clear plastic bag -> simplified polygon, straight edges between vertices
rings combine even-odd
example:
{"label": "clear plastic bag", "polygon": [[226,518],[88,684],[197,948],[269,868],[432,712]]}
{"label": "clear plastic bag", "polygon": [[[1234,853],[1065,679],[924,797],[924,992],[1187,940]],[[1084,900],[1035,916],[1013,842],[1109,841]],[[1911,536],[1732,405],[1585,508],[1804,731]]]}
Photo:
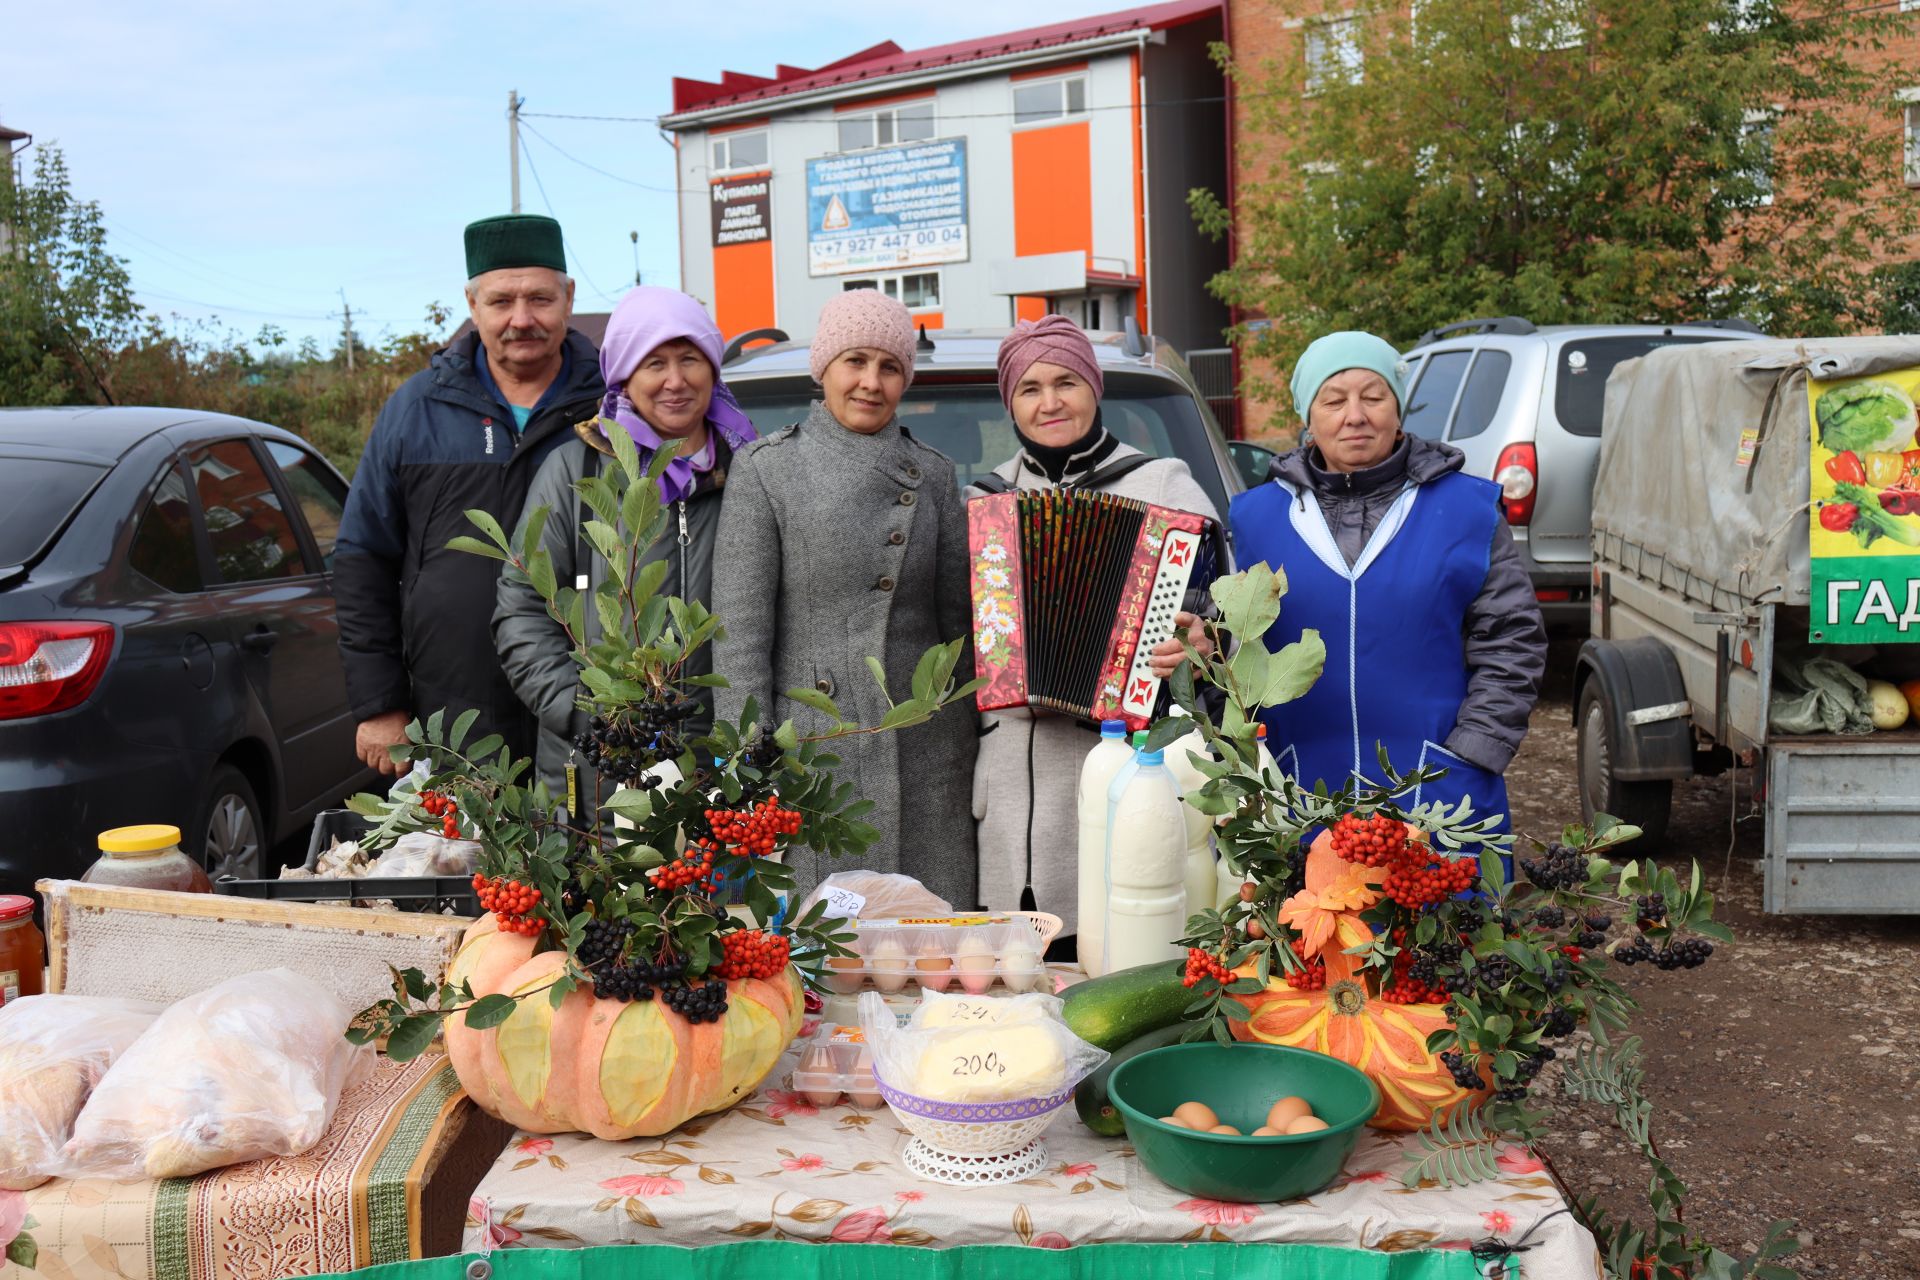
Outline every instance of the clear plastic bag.
{"label": "clear plastic bag", "polygon": [[371,1066],[371,1047],[350,1045],[343,1037],[352,1014],[337,997],[311,980],[284,968],[239,976],[171,1005],[109,1069],[76,1120],[62,1172],[127,1180],[191,1176],[208,1169],[269,1156],[296,1156],[316,1144],[331,1121],[343,1090]]}
{"label": "clear plastic bag", "polygon": [[51,994],[22,997],[0,1008],[0,1190],[25,1190],[39,1185],[56,1174],[76,1118],[91,1091],[110,1066],[152,1023],[163,1007],[150,1002],[99,997]]}
{"label": "clear plastic bag", "polygon": [[410,832],[400,837],[370,865],[364,874],[369,877],[414,876],[470,876],[478,865],[480,846],[475,841],[453,840],[423,832]]}
{"label": "clear plastic bag", "polygon": [[920,1004],[909,1015],[908,1028],[917,1031],[956,1026],[998,1025],[1049,1020],[1064,1023],[1061,1000],[1054,995],[1033,993],[994,997],[986,997],[967,994],[947,994],[922,988]]}
{"label": "clear plastic bag", "polygon": [[964,1018],[950,1025],[900,1025],[880,994],[866,991],[859,1002],[862,1031],[872,1048],[876,1076],[895,1090],[934,1102],[976,1103],[1049,1098],[1066,1092],[1108,1059],[1108,1053],[1078,1038],[1058,1016],[1059,1001],[1052,996],[1028,995],[996,1000],[977,1000],[926,993],[916,1016],[924,1017],[929,1008],[953,1009],[954,1005],[1020,1004],[1001,1018]]}
{"label": "clear plastic bag", "polygon": [[793,916],[798,919],[833,888],[857,895],[864,901],[856,915],[863,919],[896,919],[922,917],[945,917],[954,914],[952,905],[925,888],[918,880],[906,875],[865,870],[838,871],[828,876],[807,896]]}

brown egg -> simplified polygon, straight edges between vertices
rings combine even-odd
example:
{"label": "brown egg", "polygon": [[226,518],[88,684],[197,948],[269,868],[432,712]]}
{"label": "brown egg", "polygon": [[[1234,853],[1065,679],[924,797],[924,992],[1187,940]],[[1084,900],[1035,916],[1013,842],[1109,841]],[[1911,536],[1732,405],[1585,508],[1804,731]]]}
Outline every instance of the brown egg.
{"label": "brown egg", "polygon": [[1262,1126],[1254,1131],[1251,1136],[1265,1137],[1284,1136],[1284,1131],[1270,1126]]}
{"label": "brown egg", "polygon": [[1174,1127],[1185,1128],[1190,1127],[1180,1119],[1170,1115],[1159,1118],[1160,1122]]}
{"label": "brown egg", "polygon": [[1215,1112],[1204,1104],[1196,1101],[1190,1101],[1180,1105],[1173,1113],[1174,1117],[1188,1127],[1204,1131],[1212,1129],[1221,1122]]}
{"label": "brown egg", "polygon": [[1266,1118],[1266,1126],[1284,1131],[1293,1120],[1312,1114],[1312,1108],[1305,1100],[1297,1096],[1289,1096],[1276,1101],[1270,1108]]}
{"label": "brown egg", "polygon": [[838,971],[827,975],[827,983],[834,992],[841,994],[854,994],[861,990],[864,978],[864,960],[858,956],[830,957],[826,960],[826,969]]}
{"label": "brown egg", "polygon": [[1243,1136],[1238,1129],[1233,1126],[1223,1123],[1212,1127],[1209,1131],[1209,1133],[1236,1136]]}
{"label": "brown egg", "polygon": [[1329,1128],[1326,1122],[1310,1114],[1296,1119],[1289,1124],[1286,1131],[1289,1135],[1296,1135],[1325,1130]]}

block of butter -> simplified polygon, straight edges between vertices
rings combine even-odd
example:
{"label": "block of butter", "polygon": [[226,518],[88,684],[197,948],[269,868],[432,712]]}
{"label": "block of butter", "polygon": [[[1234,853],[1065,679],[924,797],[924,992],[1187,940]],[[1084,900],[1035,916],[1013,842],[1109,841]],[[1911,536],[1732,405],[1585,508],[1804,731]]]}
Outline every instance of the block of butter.
{"label": "block of butter", "polygon": [[1067,1064],[1060,1041],[1060,1029],[1039,1021],[946,1027],[926,1033],[913,1089],[918,1096],[932,1100],[973,1103],[1045,1097],[1060,1093],[1066,1084]]}

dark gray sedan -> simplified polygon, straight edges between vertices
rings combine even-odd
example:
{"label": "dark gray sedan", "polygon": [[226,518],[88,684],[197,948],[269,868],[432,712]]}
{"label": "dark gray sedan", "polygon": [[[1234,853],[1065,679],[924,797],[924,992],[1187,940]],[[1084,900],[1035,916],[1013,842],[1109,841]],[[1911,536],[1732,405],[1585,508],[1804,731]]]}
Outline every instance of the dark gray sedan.
{"label": "dark gray sedan", "polygon": [[264,852],[373,777],[357,759],[338,650],[330,567],[347,485],[303,440],[279,428],[223,415],[148,408],[59,408],[0,410],[0,893],[26,891],[37,876],[77,877],[94,859],[97,832],[136,822],[180,826],[185,849],[216,875],[269,875]]}

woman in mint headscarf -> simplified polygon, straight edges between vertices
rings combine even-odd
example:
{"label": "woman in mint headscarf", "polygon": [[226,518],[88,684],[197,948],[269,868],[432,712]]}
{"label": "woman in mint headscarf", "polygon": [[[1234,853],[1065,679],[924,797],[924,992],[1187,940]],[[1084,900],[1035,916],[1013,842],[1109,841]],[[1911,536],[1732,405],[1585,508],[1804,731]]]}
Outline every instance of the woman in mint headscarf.
{"label": "woman in mint headscarf", "polygon": [[1310,787],[1318,779],[1337,789],[1357,777],[1379,782],[1378,749],[1384,747],[1395,770],[1446,769],[1447,776],[1420,788],[1409,803],[1471,799],[1478,814],[1508,814],[1504,771],[1524,737],[1546,662],[1545,632],[1534,595],[1501,510],[1498,485],[1465,474],[1460,450],[1404,433],[1405,374],[1396,349],[1370,333],[1340,332],[1320,337],[1304,351],[1294,370],[1290,388],[1310,441],[1276,460],[1267,482],[1233,499],[1229,519],[1238,564],[1284,567],[1289,590],[1266,644],[1275,651],[1310,627],[1320,632],[1327,651],[1325,671],[1304,698],[1263,712],[1271,749],[1282,768]]}
{"label": "woman in mint headscarf", "polygon": [[[684,293],[661,287],[635,287],[623,297],[610,317],[599,355],[606,390],[598,416],[575,425],[577,440],[562,446],[544,461],[533,481],[524,510],[551,509],[541,537],[559,582],[595,589],[605,578],[607,563],[578,532],[583,516],[575,482],[604,468],[612,454],[612,432],[625,432],[637,446],[644,463],[668,440],[679,442],[678,451],[659,480],[660,498],[670,507],[666,536],[642,552],[641,564],[664,559],[669,566],[659,593],[708,604],[712,597],[714,546],[727,470],[735,451],[757,438],[752,424],[719,376],[723,347],[719,329],[698,302]],[[595,779],[574,740],[588,728],[588,715],[577,707],[580,675],[566,634],[522,575],[501,575],[492,632],[503,669],[519,697],[540,720],[535,770],[557,799],[567,798],[569,765],[574,773],[574,810],[593,804]],[[688,659],[686,675],[711,671],[710,646]],[[600,640],[597,612],[586,609],[587,645]]]}

